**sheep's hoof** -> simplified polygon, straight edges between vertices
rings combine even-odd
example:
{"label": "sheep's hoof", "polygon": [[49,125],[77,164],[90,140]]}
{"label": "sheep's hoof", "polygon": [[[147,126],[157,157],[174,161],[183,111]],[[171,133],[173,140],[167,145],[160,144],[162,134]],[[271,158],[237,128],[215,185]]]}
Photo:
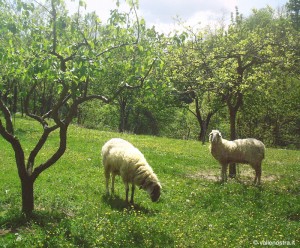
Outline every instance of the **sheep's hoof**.
{"label": "sheep's hoof", "polygon": [[126,204],[127,208],[134,208],[134,202],[132,201],[126,201]]}
{"label": "sheep's hoof", "polygon": [[218,182],[221,184],[223,184],[227,182],[227,180],[226,179],[222,179]]}
{"label": "sheep's hoof", "polygon": [[259,187],[261,187],[261,183],[260,182],[258,183],[259,182],[254,182],[254,186]]}
{"label": "sheep's hoof", "polygon": [[126,208],[129,210],[134,208],[134,205],[130,204],[131,203],[126,203]]}

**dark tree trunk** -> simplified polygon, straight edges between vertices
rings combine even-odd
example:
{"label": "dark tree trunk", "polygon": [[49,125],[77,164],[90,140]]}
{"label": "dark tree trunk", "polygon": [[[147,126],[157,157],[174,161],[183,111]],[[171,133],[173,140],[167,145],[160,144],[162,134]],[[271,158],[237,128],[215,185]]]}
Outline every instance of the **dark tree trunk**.
{"label": "dark tree trunk", "polygon": [[198,140],[202,142],[203,146],[205,144],[207,129],[209,125],[211,118],[218,110],[218,109],[213,110],[208,113],[206,119],[202,117],[200,110],[200,105],[198,101],[198,97],[196,97],[195,100],[195,113],[191,112],[196,116],[200,129],[199,136],[198,135]]}
{"label": "dark tree trunk", "polygon": [[[229,110],[230,120],[230,140],[235,140],[236,138],[236,118],[238,111],[242,104],[243,100],[243,95],[241,92],[237,92],[237,93],[229,95],[227,98],[227,105]],[[236,164],[234,163],[229,165],[229,177],[231,178],[235,178],[236,176]]]}
{"label": "dark tree trunk", "polygon": [[126,128],[126,121],[127,123],[126,116],[126,107],[127,103],[126,100],[122,99],[119,101],[120,113],[120,117],[119,128],[119,132],[121,133],[125,132]]}
{"label": "dark tree trunk", "polygon": [[145,108],[146,109],[142,109],[142,112],[144,116],[148,119],[149,123],[149,127],[151,131],[151,135],[158,135],[159,133],[159,129],[157,121],[155,117],[150,110],[149,110]]}
{"label": "dark tree trunk", "polygon": [[203,146],[205,143],[206,134],[207,130],[207,126],[208,126],[206,121],[202,121],[199,123],[200,127],[200,131],[199,135],[198,140],[202,142]]}
{"label": "dark tree trunk", "polygon": [[33,94],[33,113],[36,114],[37,114],[37,106],[36,101],[37,103],[36,96],[36,91],[34,91]]}
{"label": "dark tree trunk", "polygon": [[200,130],[199,139],[202,143],[204,145],[205,143],[207,131],[211,118],[217,111],[218,110],[214,110],[214,111],[209,112],[206,118],[206,119],[200,121],[202,122],[199,122],[200,126]]}
{"label": "dark tree trunk", "polygon": [[15,113],[17,112],[17,108],[18,96],[18,89],[16,84],[14,81],[14,88],[13,86],[14,91],[13,98],[13,103],[12,112]]}
{"label": "dark tree trunk", "polygon": [[28,178],[24,179],[21,179],[22,198],[22,211],[27,217],[31,215],[33,210],[34,210],[34,200],[33,187],[34,181]]}
{"label": "dark tree trunk", "polygon": [[203,120],[200,110],[200,105],[198,99],[198,97],[195,97],[195,114],[194,114],[196,117],[200,128],[199,137],[198,135],[198,140],[202,142],[203,145],[205,142],[205,136],[207,127],[206,123],[207,124],[206,120]]}
{"label": "dark tree trunk", "polygon": [[[237,110],[235,108],[231,108],[229,109],[230,115],[230,140],[235,140],[236,138],[236,120]],[[229,165],[229,177],[231,178],[235,178],[236,176],[236,165],[237,164],[233,163]]]}

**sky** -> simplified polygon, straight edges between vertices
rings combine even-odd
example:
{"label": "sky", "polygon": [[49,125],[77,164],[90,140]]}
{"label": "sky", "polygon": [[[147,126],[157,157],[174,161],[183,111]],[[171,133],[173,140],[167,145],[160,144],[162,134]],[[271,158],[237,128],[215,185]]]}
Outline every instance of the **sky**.
{"label": "sky", "polygon": [[[150,27],[155,26],[157,31],[167,33],[171,30],[176,28],[176,23],[175,19],[178,17],[189,26],[202,26],[213,25],[222,19],[226,22],[229,22],[232,11],[235,12],[235,8],[237,5],[239,12],[246,16],[250,14],[253,8],[259,9],[268,6],[268,5],[275,9],[281,7],[286,4],[289,0],[139,0],[139,9],[138,15],[146,19],[146,24]],[[109,16],[110,10],[116,8],[116,0],[84,0],[87,4],[87,12],[96,11],[99,17],[105,22]],[[129,9],[124,0],[120,0],[121,5],[120,8],[125,11]]]}

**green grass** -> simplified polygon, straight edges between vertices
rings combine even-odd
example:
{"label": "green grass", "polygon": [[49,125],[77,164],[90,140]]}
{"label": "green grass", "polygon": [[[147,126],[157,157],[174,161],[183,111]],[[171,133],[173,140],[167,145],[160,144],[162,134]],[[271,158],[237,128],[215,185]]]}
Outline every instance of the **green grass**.
{"label": "green grass", "polygon": [[[252,186],[253,174],[248,165],[239,166],[239,180],[231,180],[223,185],[214,180],[219,173],[219,167],[208,151],[208,145],[202,146],[200,142],[105,132],[84,129],[73,125],[69,131],[68,149],[62,159],[56,164],[41,174],[35,183],[35,211],[32,220],[28,221],[20,214],[21,203],[20,194],[20,186],[12,150],[1,136],[0,144],[0,247],[254,247],[256,242],[289,242],[300,246],[300,202],[299,198],[300,158],[300,151],[273,149],[267,149],[267,156],[263,163],[262,187]],[[159,203],[152,203],[145,191],[137,190],[135,196],[136,207],[126,208],[124,201],[125,196],[124,187],[119,177],[116,182],[116,196],[112,198],[105,197],[105,181],[101,165],[100,150],[105,141],[113,137],[121,137],[130,141],[142,151],[161,181],[163,188]],[[38,138],[40,127],[28,119],[16,118],[16,132],[28,154]],[[56,149],[57,137],[53,135],[37,160],[41,163]]]}

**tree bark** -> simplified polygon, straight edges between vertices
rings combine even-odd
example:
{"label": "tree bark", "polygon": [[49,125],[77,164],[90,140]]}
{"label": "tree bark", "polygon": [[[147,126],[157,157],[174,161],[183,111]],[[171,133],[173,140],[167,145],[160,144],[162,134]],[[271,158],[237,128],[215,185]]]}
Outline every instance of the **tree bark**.
{"label": "tree bark", "polygon": [[[235,140],[236,138],[236,120],[237,110],[234,108],[229,108],[230,114],[230,140]],[[235,178],[236,176],[236,165],[235,163],[231,163],[229,166],[229,178]]]}
{"label": "tree bark", "polygon": [[[238,111],[241,106],[243,102],[243,94],[240,92],[235,93],[237,94],[230,94],[227,98],[227,105],[229,110],[230,120],[230,140],[235,140],[236,138],[236,118]],[[236,165],[237,164],[233,163],[229,165],[229,177],[231,178],[235,178],[236,176]]]}
{"label": "tree bark", "polygon": [[22,212],[27,216],[25,217],[30,217],[31,214],[34,209],[34,193],[33,186],[34,182],[32,179],[28,178],[21,178],[21,182],[22,198]]}
{"label": "tree bark", "polygon": [[198,136],[198,140],[202,142],[203,146],[205,143],[205,141],[207,130],[208,127],[212,116],[219,110],[217,109],[213,110],[208,113],[205,119],[201,113],[200,109],[200,105],[198,101],[198,97],[195,97],[195,114],[194,112],[190,110],[190,111],[197,119],[200,129],[199,135]]}
{"label": "tree bark", "polygon": [[127,118],[126,109],[127,101],[123,98],[121,97],[120,101],[119,99],[120,114],[119,131],[121,133],[125,132],[126,130],[127,122]]}
{"label": "tree bark", "polygon": [[198,118],[198,122],[200,126],[200,130],[198,138],[198,140],[202,142],[202,145],[206,144],[205,143],[206,136],[207,130],[209,123],[210,117],[206,117],[208,118],[205,120],[201,120],[201,122]]}

